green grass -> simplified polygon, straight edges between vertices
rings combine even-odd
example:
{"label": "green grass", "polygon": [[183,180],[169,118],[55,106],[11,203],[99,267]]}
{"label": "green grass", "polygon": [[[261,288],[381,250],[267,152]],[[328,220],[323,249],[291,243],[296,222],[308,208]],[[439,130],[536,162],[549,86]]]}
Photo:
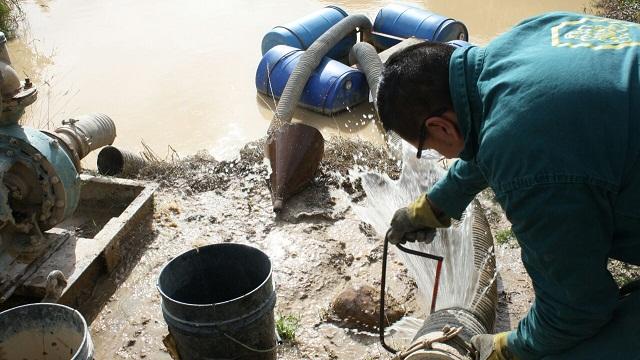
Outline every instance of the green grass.
{"label": "green grass", "polygon": [[516,239],[514,234],[511,229],[511,228],[507,229],[498,230],[495,235],[495,239],[498,244],[503,245],[508,243]]}
{"label": "green grass", "polygon": [[301,316],[297,315],[278,315],[276,322],[276,329],[280,338],[284,341],[288,341],[295,342],[296,337],[296,333],[300,326]]}

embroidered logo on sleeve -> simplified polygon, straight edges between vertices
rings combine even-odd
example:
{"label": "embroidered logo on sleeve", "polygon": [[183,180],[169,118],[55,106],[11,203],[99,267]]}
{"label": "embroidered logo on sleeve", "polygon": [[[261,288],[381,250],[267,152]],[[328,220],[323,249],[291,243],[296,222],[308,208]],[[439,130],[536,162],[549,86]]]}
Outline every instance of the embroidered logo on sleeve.
{"label": "embroidered logo on sleeve", "polygon": [[617,49],[621,49],[627,47],[640,46],[640,25],[632,23],[602,18],[586,17],[579,20],[563,22],[551,29],[552,41],[552,46],[557,47],[565,47],[576,48],[581,47],[590,48],[594,50]]}

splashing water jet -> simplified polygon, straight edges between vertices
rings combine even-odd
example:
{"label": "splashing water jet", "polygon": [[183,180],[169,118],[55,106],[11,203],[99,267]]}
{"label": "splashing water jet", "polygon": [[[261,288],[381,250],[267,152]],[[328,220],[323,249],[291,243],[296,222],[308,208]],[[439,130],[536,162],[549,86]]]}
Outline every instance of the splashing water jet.
{"label": "splashing water jet", "polygon": [[[493,242],[488,224],[479,204],[475,200],[465,211],[460,222],[454,221],[453,226],[446,229],[438,229],[434,240],[431,244],[417,243],[409,243],[404,246],[410,249],[441,256],[445,258],[440,280],[439,295],[435,310],[426,320],[414,339],[414,344],[426,338],[430,339],[443,336],[445,325],[452,327],[461,327],[461,332],[456,336],[467,342],[474,335],[493,331],[497,298],[495,263],[493,248]],[[367,195],[362,206],[354,206],[356,213],[366,222],[373,226],[378,234],[385,234],[394,213],[397,209],[405,206],[430,188],[445,174],[445,170],[439,165],[437,156],[429,156],[422,160],[416,159],[413,147],[402,140],[401,144],[402,170],[399,180],[392,180],[388,176],[375,173],[360,174],[363,189]],[[415,280],[423,299],[431,299],[430,293],[435,280],[435,261],[399,252],[402,262],[407,266],[409,273]],[[450,359],[459,359],[470,355],[467,349],[445,339],[442,343]],[[420,304],[425,311],[431,307],[430,300],[425,300]]]}

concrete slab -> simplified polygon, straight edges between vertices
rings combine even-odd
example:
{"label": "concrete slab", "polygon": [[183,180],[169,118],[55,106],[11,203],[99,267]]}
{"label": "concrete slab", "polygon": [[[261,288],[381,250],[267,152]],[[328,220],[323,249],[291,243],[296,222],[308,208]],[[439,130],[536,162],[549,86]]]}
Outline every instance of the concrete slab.
{"label": "concrete slab", "polygon": [[16,290],[16,294],[40,300],[45,293],[45,284],[47,276],[52,270],[59,270],[63,272],[68,281],[59,302],[65,304],[76,305],[79,297],[87,297],[86,290],[92,289],[98,277],[111,272],[119,263],[122,257],[120,251],[122,245],[131,248],[137,244],[124,243],[134,241],[131,232],[144,224],[152,222],[153,208],[153,197],[158,184],[123,179],[98,177],[81,175],[82,187],[80,205],[73,216],[45,234],[48,239],[64,237],[56,249],[35,267]]}

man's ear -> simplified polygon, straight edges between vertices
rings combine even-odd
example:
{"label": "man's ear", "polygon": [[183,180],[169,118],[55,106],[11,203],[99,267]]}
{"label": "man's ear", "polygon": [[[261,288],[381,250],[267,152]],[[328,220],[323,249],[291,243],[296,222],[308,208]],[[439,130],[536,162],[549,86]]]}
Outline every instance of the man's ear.
{"label": "man's ear", "polygon": [[435,116],[425,120],[427,125],[428,137],[440,143],[449,145],[454,143],[458,143],[462,141],[462,136],[456,123],[452,121],[446,117]]}

